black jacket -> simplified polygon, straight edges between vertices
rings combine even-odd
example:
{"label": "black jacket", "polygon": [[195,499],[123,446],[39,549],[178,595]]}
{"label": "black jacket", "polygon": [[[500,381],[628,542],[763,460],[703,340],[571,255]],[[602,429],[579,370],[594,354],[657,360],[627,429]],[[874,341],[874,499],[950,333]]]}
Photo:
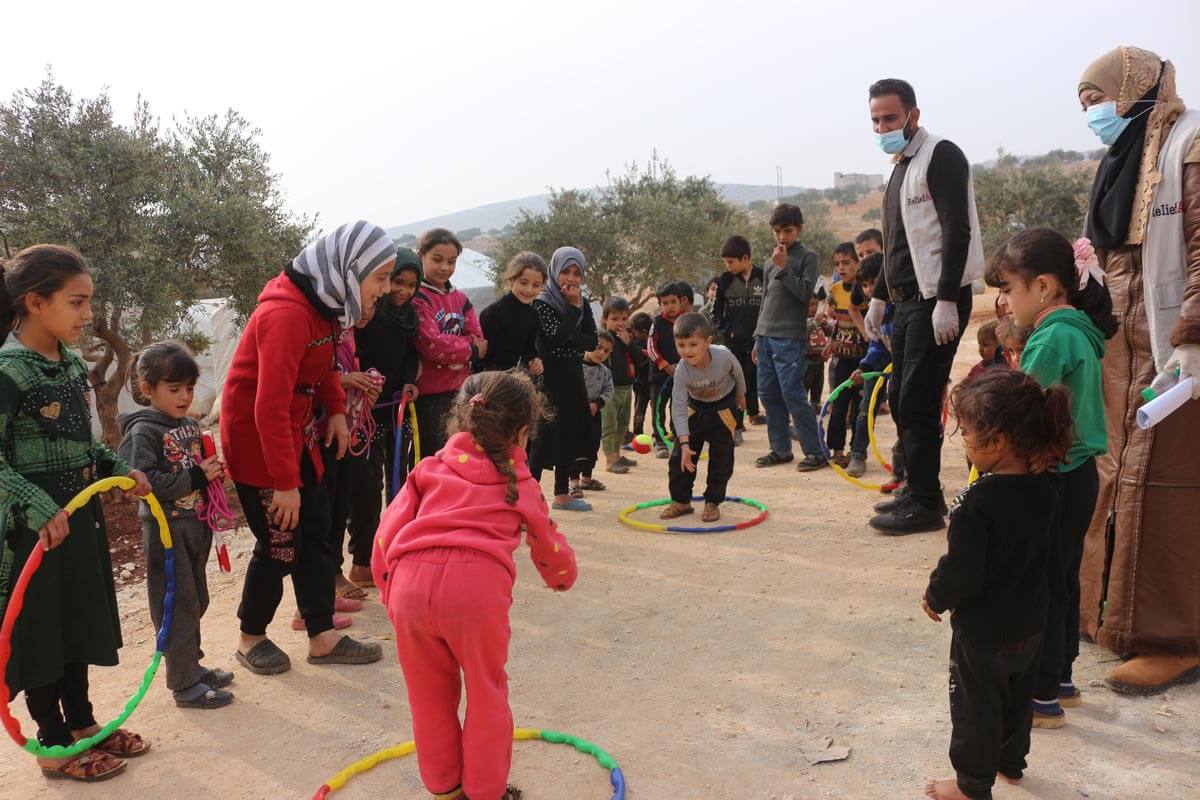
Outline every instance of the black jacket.
{"label": "black jacket", "polygon": [[[388,315],[381,310],[364,328],[355,331],[355,343],[360,365],[363,370],[374,368],[384,376],[385,382],[377,403],[384,404],[390,403],[396,393],[402,390],[405,385],[416,383],[420,362],[415,349],[414,337],[401,331],[393,315]],[[392,405],[373,410],[376,423],[390,430],[393,424],[396,410]]]}
{"label": "black jacket", "polygon": [[747,278],[727,271],[718,278],[717,296],[713,308],[713,320],[717,328],[723,333],[725,346],[737,353],[749,352],[753,347],[755,331],[762,303],[764,287],[764,276],[761,268],[756,266],[751,268]]}
{"label": "black jacket", "polygon": [[527,366],[537,355],[538,318],[531,304],[523,303],[511,292],[484,308],[479,318],[484,337],[488,343],[486,357],[472,362],[472,371],[507,370],[519,366]]}

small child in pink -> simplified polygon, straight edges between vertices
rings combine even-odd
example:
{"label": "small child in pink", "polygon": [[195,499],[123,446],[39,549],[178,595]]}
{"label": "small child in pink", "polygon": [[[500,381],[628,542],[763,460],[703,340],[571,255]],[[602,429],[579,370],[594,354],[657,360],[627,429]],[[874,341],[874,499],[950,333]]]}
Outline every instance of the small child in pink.
{"label": "small child in pink", "polygon": [[[521,794],[506,784],[511,764],[513,726],[505,669],[511,632],[508,616],[516,573],[514,555],[524,526],[534,563],[548,587],[564,592],[574,584],[578,572],[573,551],[550,518],[547,504],[527,465],[525,447],[531,432],[543,418],[542,399],[526,376],[501,371],[473,374],[459,391],[447,423],[452,435],[443,449],[417,466],[380,521],[372,561],[373,576],[394,627],[399,661],[405,676],[421,775],[426,788],[441,800],[508,800]],[[467,723],[461,727],[458,712],[462,688],[460,669],[466,679]]]}

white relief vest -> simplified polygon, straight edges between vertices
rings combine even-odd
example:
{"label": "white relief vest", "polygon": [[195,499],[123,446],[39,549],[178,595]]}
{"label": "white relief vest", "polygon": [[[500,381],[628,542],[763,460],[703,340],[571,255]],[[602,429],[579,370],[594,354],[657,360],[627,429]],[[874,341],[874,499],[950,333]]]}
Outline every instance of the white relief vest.
{"label": "white relief vest", "polygon": [[1200,131],[1200,111],[1190,109],[1177,119],[1159,153],[1158,168],[1162,177],[1155,190],[1153,204],[1147,222],[1142,256],[1143,288],[1154,361],[1157,371],[1163,370],[1173,351],[1170,342],[1171,333],[1180,315],[1180,309],[1185,298],[1187,257],[1185,244],[1182,188],[1185,158]]}
{"label": "white relief vest", "polygon": [[[920,129],[914,138],[918,148],[908,164],[900,194],[901,214],[919,289],[925,299],[935,298],[942,267],[942,231],[934,200],[929,192],[927,174],[934,150],[941,138]],[[971,238],[960,286],[966,286],[983,277],[984,256],[972,177],[968,172],[968,197]]]}

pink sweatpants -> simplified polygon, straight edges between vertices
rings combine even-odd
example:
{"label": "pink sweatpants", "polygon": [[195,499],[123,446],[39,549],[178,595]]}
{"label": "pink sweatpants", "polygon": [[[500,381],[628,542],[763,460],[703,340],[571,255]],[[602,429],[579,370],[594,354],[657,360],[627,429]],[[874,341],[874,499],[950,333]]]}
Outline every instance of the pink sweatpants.
{"label": "pink sweatpants", "polygon": [[[395,629],[399,661],[405,677],[421,778],[431,794],[446,793],[461,785],[469,800],[500,800],[504,794],[511,764],[513,723],[509,705],[506,666],[511,631],[509,621],[513,581],[504,564],[482,553],[459,548],[433,548],[408,554],[397,563],[389,578],[388,614]],[[466,723],[460,727],[458,714],[462,685],[460,670],[465,678],[467,698]]]}

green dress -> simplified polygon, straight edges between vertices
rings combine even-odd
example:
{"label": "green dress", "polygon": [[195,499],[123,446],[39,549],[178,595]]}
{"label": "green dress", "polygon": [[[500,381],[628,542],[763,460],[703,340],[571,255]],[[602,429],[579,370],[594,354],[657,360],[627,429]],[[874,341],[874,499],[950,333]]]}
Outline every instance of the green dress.
{"label": "green dress", "polygon": [[[5,509],[4,544],[0,551],[0,615],[6,606],[11,588],[37,542],[37,533],[72,497],[99,478],[129,473],[129,468],[110,449],[94,441],[91,432],[90,386],[83,361],[60,345],[61,361],[52,361],[21,344],[11,333],[0,350],[0,508]],[[70,535],[58,547],[46,553],[25,594],[24,607],[12,634],[12,653],[5,677],[11,694],[58,682],[67,663],[114,666],[122,643],[109,548],[99,498],[70,516]]]}

